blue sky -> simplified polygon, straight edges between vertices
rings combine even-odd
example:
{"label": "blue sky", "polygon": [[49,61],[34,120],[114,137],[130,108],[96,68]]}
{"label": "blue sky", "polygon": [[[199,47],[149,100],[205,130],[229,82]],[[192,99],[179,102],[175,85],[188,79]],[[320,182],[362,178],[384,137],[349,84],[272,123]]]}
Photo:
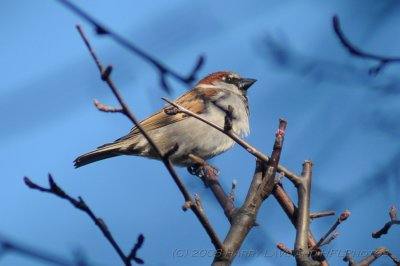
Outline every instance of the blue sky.
{"label": "blue sky", "polygon": [[[399,55],[399,1],[260,1],[205,1],[201,2],[173,1],[101,1],[74,2],[105,24],[180,73],[188,74],[199,54],[206,55],[206,61],[198,76],[221,70],[231,70],[259,81],[249,90],[251,117],[251,134],[247,140],[266,153],[270,153],[279,117],[284,117],[289,122],[281,162],[294,171],[300,172],[302,161],[310,158],[314,163],[313,189],[311,210],[317,211],[350,209],[352,216],[339,229],[341,235],[330,246],[337,250],[349,249],[363,252],[384,244],[400,257],[398,241],[400,231],[396,228],[381,239],[373,240],[369,235],[387,222],[390,205],[399,203],[400,150],[399,65],[390,65],[377,76],[368,76],[368,70],[377,62],[354,58],[343,49],[332,30],[331,19],[334,14],[339,14],[345,34],[356,44],[365,50],[384,55]],[[96,36],[88,24],[55,1],[49,0],[39,2],[18,0],[0,2],[1,41],[0,88],[0,151],[2,184],[0,188],[0,233],[16,241],[70,258],[78,251],[97,265],[119,265],[119,258],[94,225],[86,216],[62,200],[27,189],[22,182],[23,176],[28,176],[37,183],[47,185],[47,173],[52,173],[58,184],[73,196],[82,196],[98,216],[103,218],[124,250],[129,250],[140,232],[146,236],[145,244],[139,253],[148,265],[207,265],[213,259],[207,255],[200,258],[178,257],[175,252],[182,249],[191,251],[212,249],[211,243],[193,214],[180,211],[184,200],[161,163],[137,157],[118,157],[74,170],[72,162],[77,156],[127,133],[133,125],[122,115],[100,113],[93,107],[92,100],[96,98],[105,104],[116,105],[116,101],[107,87],[99,79],[97,70],[75,28],[76,23],[82,24],[103,63],[114,65],[113,78],[137,117],[143,119],[165,104],[159,97],[174,98],[188,89],[181,84],[169,79],[174,90],[170,96],[160,89],[157,73],[153,67],[105,36]],[[261,226],[253,229],[242,250],[257,250],[264,254],[272,254],[278,241],[293,246],[295,231],[273,199],[269,199],[260,211],[258,219]],[[238,181],[237,204],[243,201],[254,170],[255,160],[238,146],[212,161],[222,171],[220,180],[228,190],[233,177]],[[227,233],[228,222],[210,192],[184,169],[178,171],[192,193],[199,192],[208,216],[221,238]],[[238,257],[236,265],[293,265],[293,259],[268,256]],[[13,254],[0,257],[0,265],[39,265],[43,264]],[[316,236],[322,235],[334,221],[336,216],[312,222],[312,229]],[[331,259],[333,265],[342,264],[340,256],[333,255]],[[284,185],[295,199],[293,186],[284,180]]]}

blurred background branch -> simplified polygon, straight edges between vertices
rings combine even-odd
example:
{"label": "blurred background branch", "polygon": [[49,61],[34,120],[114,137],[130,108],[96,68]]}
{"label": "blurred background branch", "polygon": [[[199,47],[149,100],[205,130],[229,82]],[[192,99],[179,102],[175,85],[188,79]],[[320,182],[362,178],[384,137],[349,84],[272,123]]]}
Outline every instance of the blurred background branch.
{"label": "blurred background branch", "polygon": [[400,63],[400,57],[389,57],[377,55],[370,53],[365,52],[358,48],[353,45],[344,34],[340,24],[339,18],[336,14],[332,19],[333,23],[333,27],[335,32],[341,43],[349,52],[353,56],[377,61],[380,63],[376,66],[371,68],[370,69],[369,73],[373,75],[377,75],[383,68],[389,64],[394,63]]}
{"label": "blurred background branch", "polygon": [[192,71],[186,76],[183,76],[171,69],[157,59],[148,54],[115,32],[98,21],[90,15],[71,2],[67,0],[57,0],[61,3],[75,13],[88,22],[93,25],[98,35],[105,35],[109,36],[114,40],[120,45],[128,49],[135,54],[151,64],[156,68],[159,73],[160,83],[165,91],[169,93],[171,92],[171,89],[167,82],[167,76],[170,76],[183,83],[190,87],[196,79],[197,73],[201,68],[204,62],[205,58],[204,56],[199,56]]}
{"label": "blurred background branch", "polygon": [[36,261],[40,261],[42,263],[46,263],[46,265],[71,266],[95,266],[94,264],[90,264],[81,256],[77,256],[73,260],[65,258],[52,254],[47,250],[41,250],[21,244],[6,238],[7,237],[0,236],[0,258],[8,254],[13,253],[19,255],[28,257]]}

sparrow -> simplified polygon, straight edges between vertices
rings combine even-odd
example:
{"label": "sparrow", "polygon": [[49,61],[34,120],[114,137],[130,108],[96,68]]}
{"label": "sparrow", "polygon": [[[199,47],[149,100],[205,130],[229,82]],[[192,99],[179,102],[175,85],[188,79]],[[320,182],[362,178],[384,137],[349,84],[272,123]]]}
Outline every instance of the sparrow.
{"label": "sparrow", "polygon": [[[154,141],[163,154],[174,150],[169,159],[176,166],[191,167],[196,163],[188,156],[191,154],[207,160],[224,152],[234,146],[235,142],[225,134],[197,119],[182,113],[171,115],[166,111],[173,106],[168,105],[139,123]],[[231,129],[238,135],[247,136],[249,132],[249,110],[247,90],[256,80],[248,78],[242,78],[234,72],[220,71],[207,76],[197,83],[194,88],[186,92],[173,102],[224,128],[227,113],[230,112],[231,122]],[[153,159],[161,159],[140,132],[136,126],[129,133],[113,142],[101,146],[94,150],[82,155],[75,159],[74,163],[76,168],[104,159],[121,155],[130,155],[141,156]]]}

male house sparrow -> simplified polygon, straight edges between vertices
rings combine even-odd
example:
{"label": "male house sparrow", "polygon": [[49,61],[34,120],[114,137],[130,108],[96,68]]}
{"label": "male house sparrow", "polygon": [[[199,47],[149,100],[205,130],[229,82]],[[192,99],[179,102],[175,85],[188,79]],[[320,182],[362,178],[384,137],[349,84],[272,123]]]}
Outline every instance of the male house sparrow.
{"label": "male house sparrow", "polygon": [[[181,113],[174,115],[167,115],[164,110],[172,106],[168,105],[162,109],[144,120],[140,123],[157,145],[163,154],[177,147],[177,149],[169,158],[174,165],[190,167],[196,163],[187,155],[192,154],[206,160],[222,153],[231,148],[235,143],[230,137],[199,120]],[[232,120],[232,129],[235,133],[245,135],[249,134],[249,112],[247,90],[256,80],[244,78],[233,72],[216,72],[205,77],[192,89],[175,100],[177,104],[224,128],[225,119],[229,106],[233,107]],[[82,155],[75,159],[75,167],[80,167],[93,162],[121,155],[131,155],[142,156],[154,159],[160,158],[135,126],[127,135],[118,139],[112,143],[103,145],[92,151]]]}

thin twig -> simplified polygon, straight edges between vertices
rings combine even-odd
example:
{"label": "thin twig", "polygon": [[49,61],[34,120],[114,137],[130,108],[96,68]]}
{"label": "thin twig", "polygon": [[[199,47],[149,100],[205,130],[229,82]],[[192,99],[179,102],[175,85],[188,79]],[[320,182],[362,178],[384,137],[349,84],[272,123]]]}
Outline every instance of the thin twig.
{"label": "thin twig", "polygon": [[335,214],[335,211],[324,211],[326,212],[310,213],[310,219],[320,218],[322,217],[331,216]]}
{"label": "thin twig", "polygon": [[[81,197],[78,197],[78,199],[73,198],[60,188],[55,182],[50,173],[48,177],[49,183],[49,188],[42,187],[31,181],[28,177],[24,177],[24,182],[29,188],[37,190],[42,192],[49,193],[66,200],[70,202],[73,206],[87,214],[100,230],[112,246],[126,266],[131,266],[131,260],[133,260],[139,264],[143,264],[144,263],[142,259],[136,257],[136,251],[141,245],[136,249],[134,254],[126,256],[112,235],[104,221],[100,218],[95,215],[94,213]],[[141,262],[143,263],[138,263],[138,261]],[[142,236],[142,237],[144,241],[144,237]]]}
{"label": "thin twig", "polygon": [[144,239],[143,233],[138,236],[137,242],[134,246],[130,253],[127,257],[131,260],[133,260],[138,264],[144,264],[144,261],[136,256],[137,252],[142,246],[144,242],[145,237]]}
{"label": "thin twig", "polygon": [[204,63],[205,58],[202,55],[198,57],[198,59],[192,71],[187,76],[183,76],[179,74],[173,70],[169,68],[161,62],[148,54],[109,28],[99,22],[90,15],[71,2],[67,0],[58,0],[58,1],[85,20],[94,26],[98,34],[107,35],[109,36],[120,45],[126,48],[154,66],[159,73],[160,78],[160,82],[163,88],[168,92],[170,92],[170,89],[166,81],[167,76],[170,76],[183,83],[189,86],[195,81],[198,72]]}
{"label": "thin twig", "polygon": [[323,241],[320,245],[321,247],[329,244],[335,239],[339,236],[339,232],[336,232],[334,233],[327,239]]}
{"label": "thin twig", "polygon": [[348,262],[348,266],[368,266],[370,265],[380,257],[384,255],[385,255],[392,259],[393,261],[396,265],[400,265],[400,260],[395,256],[385,247],[378,247],[372,252],[370,253],[372,254],[359,262],[356,262],[347,251],[346,255],[343,259],[343,261]]}
{"label": "thin twig", "polygon": [[170,175],[173,179],[175,183],[178,187],[184,198],[185,202],[190,202],[190,208],[194,213],[211,239],[212,242],[217,250],[223,249],[222,243],[214,229],[212,227],[204,213],[200,211],[198,207],[194,202],[189,192],[179,177],[169,159],[169,151],[164,155],[157,146],[154,141],[149,135],[143,128],[137,119],[133,114],[128,106],[125,102],[111,78],[110,73],[110,67],[104,68],[93,49],[88,40],[81,26],[77,25],[77,28],[80,34],[92,56],[100,72],[101,77],[103,81],[105,81],[112,91],[114,95],[117,99],[123,110],[122,113],[130,119],[133,124],[137,127],[139,131],[148,142],[151,147],[159,156],[161,160],[167,169]]}
{"label": "thin twig", "polygon": [[387,64],[392,63],[398,63],[400,62],[400,58],[398,57],[389,57],[377,55],[371,53],[365,52],[358,48],[353,45],[344,34],[341,28],[338,16],[334,16],[332,22],[333,20],[333,26],[334,30],[340,41],[343,46],[354,56],[369,59],[376,60],[380,63],[377,66],[370,69],[370,74],[374,74],[375,75],[379,73]]}
{"label": "thin twig", "polygon": [[327,238],[343,221],[347,220],[351,213],[349,212],[351,211],[345,210],[339,217],[336,221],[334,225],[332,225],[332,226],[318,242],[313,248],[313,249],[317,249],[321,247],[322,244]]}
{"label": "thin twig", "polygon": [[292,255],[293,255],[293,250],[289,249],[287,246],[282,243],[278,243],[277,246],[277,248],[287,254]]}
{"label": "thin twig", "polygon": [[104,105],[97,100],[95,99],[93,102],[96,107],[99,111],[106,112],[114,113],[118,112],[119,113],[123,113],[123,109],[119,107],[113,107]]}
{"label": "thin twig", "polygon": [[396,225],[394,224],[400,225],[400,220],[397,219],[397,209],[395,205],[393,205],[390,210],[389,215],[391,220],[384,225],[381,229],[377,231],[372,233],[372,237],[375,238],[380,238],[382,235],[387,234],[392,225]]}

